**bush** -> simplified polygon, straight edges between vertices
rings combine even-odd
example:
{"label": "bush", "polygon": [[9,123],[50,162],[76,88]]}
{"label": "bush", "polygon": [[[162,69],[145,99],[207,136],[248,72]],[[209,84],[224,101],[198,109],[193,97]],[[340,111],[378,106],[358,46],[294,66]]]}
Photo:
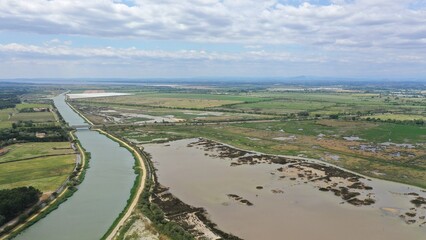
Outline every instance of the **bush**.
{"label": "bush", "polygon": [[338,119],[339,117],[339,115],[337,114],[330,114],[329,117],[331,119]]}

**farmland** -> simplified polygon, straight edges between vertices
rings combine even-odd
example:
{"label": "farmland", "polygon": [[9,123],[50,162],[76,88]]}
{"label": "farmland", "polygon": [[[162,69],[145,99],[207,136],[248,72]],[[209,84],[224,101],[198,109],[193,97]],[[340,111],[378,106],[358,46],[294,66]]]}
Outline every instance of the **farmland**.
{"label": "farmland", "polygon": [[26,186],[32,186],[40,190],[45,193],[55,191],[67,178],[74,168],[75,164],[75,153],[68,142],[50,142],[46,143],[23,143],[11,145],[5,148],[6,153],[0,156],[0,189],[5,189]]}
{"label": "farmland", "polygon": [[40,157],[48,155],[66,155],[73,154],[74,150],[70,146],[70,142],[39,142],[35,143],[20,143],[11,145],[4,148],[7,154],[1,155],[0,162],[6,162],[19,160],[23,159],[34,158]]}
{"label": "farmland", "polygon": [[38,104],[20,103],[22,104],[17,104],[15,108],[8,108],[0,110],[0,128],[8,128],[12,127],[12,123],[16,123],[20,121],[22,122],[26,122],[30,121],[34,123],[55,124],[56,120],[54,113],[50,111],[44,109],[50,109],[53,107],[48,104]]}
{"label": "farmland", "polygon": [[[4,91],[0,92],[2,99],[0,114],[0,190],[2,190],[2,211],[0,215],[8,216],[0,221],[0,234],[4,234],[12,230],[43,207],[62,193],[67,193],[60,197],[62,202],[71,192],[66,188],[60,188],[72,174],[76,166],[77,154],[69,141],[68,131],[61,123],[50,100],[45,98],[49,90],[37,91],[38,87],[22,86],[16,88],[12,86],[4,86]],[[34,199],[25,205],[21,205],[22,200],[17,200],[18,195],[28,200],[29,195]],[[54,208],[47,207],[42,209],[50,211]],[[28,190],[28,194],[21,195],[19,194]],[[9,205],[12,201],[16,205]],[[13,215],[7,212],[13,211]],[[17,222],[14,217],[18,217]]]}
{"label": "farmland", "polygon": [[255,99],[251,99],[243,96],[213,95],[189,94],[183,94],[180,96],[177,94],[161,94],[142,93],[129,96],[112,97],[102,98],[102,97],[91,100],[91,101],[96,102],[108,103],[117,104],[127,105],[146,106],[150,106],[172,108],[189,108],[198,109],[214,107],[231,104],[241,103],[245,101],[255,101]]}

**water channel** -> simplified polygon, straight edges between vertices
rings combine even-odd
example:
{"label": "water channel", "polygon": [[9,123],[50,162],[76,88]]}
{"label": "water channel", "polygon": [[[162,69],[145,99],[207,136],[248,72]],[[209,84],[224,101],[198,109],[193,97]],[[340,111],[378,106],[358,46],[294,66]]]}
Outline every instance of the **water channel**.
{"label": "water channel", "polygon": [[[134,159],[130,152],[112,140],[96,131],[89,130],[88,128],[80,128],[76,130],[76,135],[85,149],[91,153],[91,157],[84,181],[78,187],[78,191],[58,208],[41,220],[21,233],[14,239],[25,240],[32,240],[36,239],[51,240],[69,240],[73,239],[86,240],[93,240],[101,238],[126,206],[127,201],[136,176],[132,168],[134,163]],[[62,94],[54,98],[54,103],[60,113],[66,122],[71,126],[83,126],[88,124],[65,103],[65,95]]]}

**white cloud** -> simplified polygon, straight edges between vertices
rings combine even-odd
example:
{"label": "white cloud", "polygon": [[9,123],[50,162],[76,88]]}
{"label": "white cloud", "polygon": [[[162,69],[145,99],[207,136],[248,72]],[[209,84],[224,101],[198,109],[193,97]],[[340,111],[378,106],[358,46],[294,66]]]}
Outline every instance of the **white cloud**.
{"label": "white cloud", "polygon": [[216,42],[239,42],[247,44],[271,43],[276,44],[293,43],[311,45],[320,44],[333,44],[337,42],[352,42],[351,46],[361,46],[373,45],[377,47],[387,47],[398,48],[398,42],[409,43],[413,46],[420,46],[425,43],[416,40],[420,37],[425,38],[426,26],[426,10],[409,8],[410,4],[418,1],[403,0],[399,1],[379,0],[331,1],[330,5],[320,5],[303,1],[299,4],[287,5],[288,1],[266,0],[184,0],[180,1],[162,0],[135,0],[128,6],[123,1],[101,0],[42,0],[20,1],[0,0],[0,29],[14,31],[35,32],[43,34],[70,34],[109,37],[125,37],[151,39],[177,39],[189,41]]}
{"label": "white cloud", "polygon": [[[153,50],[142,50],[134,47],[128,48],[100,47],[88,48],[76,47],[53,39],[49,44],[37,45],[12,43],[6,44],[0,44],[0,59],[6,60],[11,58],[15,59],[50,59],[55,62],[59,59],[66,60],[79,60],[89,59],[101,61],[106,59],[120,63],[124,61],[131,63],[147,60],[176,61],[195,61],[228,62],[226,61],[241,62],[259,61],[268,62],[290,62],[307,63],[311,62],[324,63],[350,62],[355,64],[360,62],[401,63],[407,62],[426,63],[426,55],[422,54],[411,54],[403,50],[396,52],[377,51],[372,53],[370,50],[360,50],[354,53],[351,51],[349,55],[348,50],[344,47],[348,45],[354,45],[358,44],[350,41],[344,41],[336,42],[334,47],[330,48],[325,52],[320,51],[312,52],[307,51],[295,53],[284,51],[267,51],[257,46],[249,46],[246,51],[233,53],[212,51],[186,49],[177,51]],[[53,42],[58,44],[51,44]]]}
{"label": "white cloud", "polygon": [[14,43],[8,44],[0,44],[0,57],[12,56],[16,58],[20,57],[33,59],[50,57],[54,58],[95,59],[100,59],[107,58],[116,59],[120,61],[124,59],[136,61],[146,59],[169,60],[189,60],[228,61],[255,60],[260,60],[267,57],[271,60],[282,60],[289,61],[294,60],[293,57],[286,53],[269,53],[262,51],[251,51],[240,53],[209,52],[202,50],[185,50],[175,51],[153,50],[141,50],[134,47],[130,48],[115,48],[111,47],[93,48],[78,48],[67,45],[57,45],[45,44],[41,46],[39,45],[30,45]]}
{"label": "white cloud", "polygon": [[[166,0],[36,0],[28,1],[0,0],[0,35],[6,31],[9,36],[16,32],[32,33],[50,36],[51,40],[35,44],[21,44],[32,40],[4,42],[0,46],[0,76],[24,72],[38,71],[49,73],[49,69],[57,69],[56,74],[61,75],[58,69],[80,74],[91,73],[90,68],[98,69],[98,73],[111,74],[133,72],[111,66],[127,66],[134,69],[133,73],[148,72],[160,74],[165,69],[173,69],[181,75],[193,73],[232,75],[238,73],[242,75],[292,74],[363,75],[426,74],[426,2],[417,0],[330,0],[325,5],[323,0],[185,0],[178,1]],[[113,43],[129,40],[136,43],[138,39],[151,40],[183,41],[186,49],[178,51],[161,50],[165,42],[148,50],[133,48],[102,47],[95,42],[97,38],[120,39]],[[229,51],[213,51],[191,50],[198,42],[207,47],[209,43],[227,43],[232,46],[239,46]],[[80,47],[73,46],[73,42],[60,40],[70,35],[77,36],[72,38]],[[78,36],[90,36],[91,42],[85,43],[85,39]],[[206,49],[220,49],[221,44]],[[99,70],[100,65],[111,67]],[[18,71],[12,66],[22,66]]]}

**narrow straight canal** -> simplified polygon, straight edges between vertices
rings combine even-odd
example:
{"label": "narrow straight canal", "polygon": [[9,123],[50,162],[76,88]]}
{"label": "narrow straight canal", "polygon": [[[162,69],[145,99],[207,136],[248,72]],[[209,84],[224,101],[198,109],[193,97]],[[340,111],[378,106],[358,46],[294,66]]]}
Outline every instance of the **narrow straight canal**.
{"label": "narrow straight canal", "polygon": [[[136,176],[132,168],[134,163],[133,157],[129,151],[107,137],[95,131],[87,129],[78,129],[76,135],[85,149],[91,153],[91,157],[84,181],[78,187],[78,191],[58,208],[41,220],[21,233],[14,239],[25,240],[33,240],[37,239],[50,240],[72,240],[76,239],[83,240],[91,240],[100,239],[106,232],[125,207]],[[65,103],[65,95],[62,94],[54,98],[54,103],[57,108],[64,119],[70,125],[89,125]]]}

